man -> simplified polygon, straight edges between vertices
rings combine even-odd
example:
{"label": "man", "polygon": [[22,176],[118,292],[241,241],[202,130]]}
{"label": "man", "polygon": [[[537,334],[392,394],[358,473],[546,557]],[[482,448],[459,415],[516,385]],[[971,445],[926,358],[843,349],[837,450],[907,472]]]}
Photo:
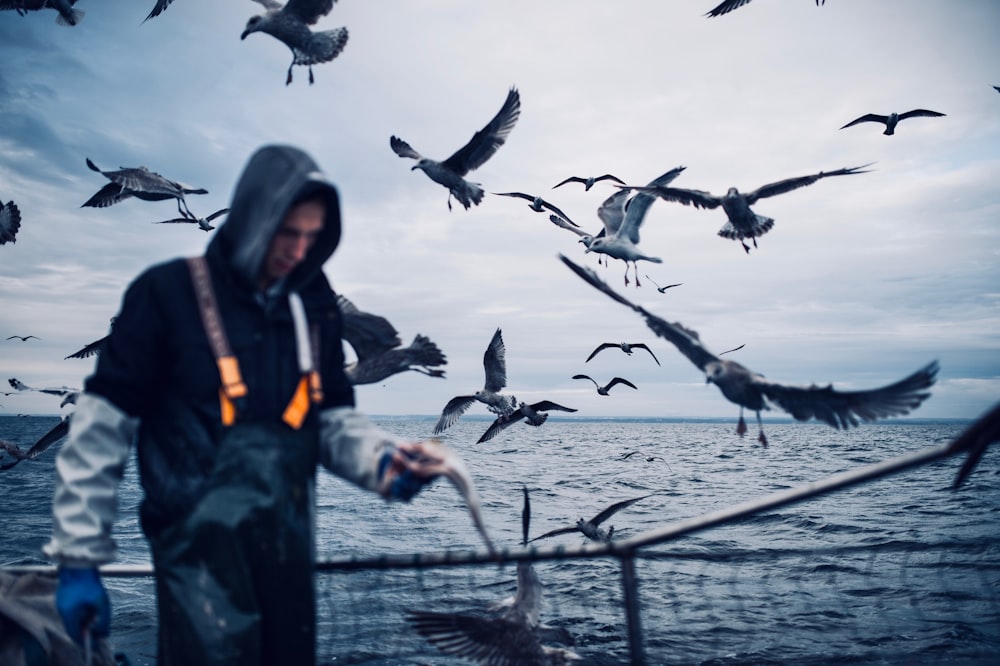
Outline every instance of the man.
{"label": "man", "polygon": [[110,529],[115,516],[117,489],[134,439],[144,496],[140,511],[143,530],[150,542],[155,569],[159,617],[158,664],[313,664],[315,656],[313,489],[317,462],[349,481],[391,499],[409,500],[433,476],[420,460],[427,456],[423,442],[404,442],[380,430],[354,408],[354,392],[344,372],[340,314],[335,295],[320,269],[339,243],[341,231],[338,193],[307,154],[290,146],[267,146],[254,153],[236,186],[227,221],[217,229],[203,259],[176,259],[149,268],[129,286],[110,337],[76,404],[67,442],[57,458],[53,537],[43,551],[60,566],[56,604],[70,635],[80,641],[85,634],[108,635],[110,609],[96,567],[115,558]]}

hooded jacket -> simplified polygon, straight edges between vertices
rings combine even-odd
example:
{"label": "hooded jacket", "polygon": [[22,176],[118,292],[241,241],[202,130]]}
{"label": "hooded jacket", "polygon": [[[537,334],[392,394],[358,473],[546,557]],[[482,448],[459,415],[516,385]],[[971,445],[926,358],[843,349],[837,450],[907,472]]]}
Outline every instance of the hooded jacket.
{"label": "hooded jacket", "polygon": [[[57,459],[57,483],[54,501],[55,527],[52,541],[42,550],[59,562],[94,564],[113,559],[114,545],[110,538],[117,489],[132,440],[136,440],[140,476],[145,495],[141,509],[142,528],[149,537],[188,514],[198,500],[213,465],[216,446],[223,433],[219,399],[220,377],[195,298],[193,283],[185,259],[176,259],[148,268],[127,289],[115,326],[79,399],[70,426],[70,437]],[[237,420],[279,421],[301,377],[296,355],[294,327],[286,293],[292,289],[301,296],[311,328],[318,327],[322,404],[313,406],[301,428],[330,433],[320,442],[322,463],[355,483],[374,489],[374,459],[393,443],[354,411],[354,391],[345,374],[340,315],[334,293],[321,269],[338,244],[341,233],[338,193],[307,154],[290,146],[267,146],[251,157],[233,194],[229,215],[209,244],[206,255],[221,319],[249,393],[237,406]],[[265,298],[258,286],[258,277],[271,241],[288,210],[299,201],[318,192],[327,201],[325,226],[300,265],[279,284],[280,295]]]}

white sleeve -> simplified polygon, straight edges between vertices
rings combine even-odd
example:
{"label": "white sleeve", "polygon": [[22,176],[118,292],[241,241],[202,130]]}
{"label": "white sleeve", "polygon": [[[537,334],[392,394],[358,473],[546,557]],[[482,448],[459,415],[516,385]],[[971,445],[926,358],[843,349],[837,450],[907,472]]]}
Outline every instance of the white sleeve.
{"label": "white sleeve", "polygon": [[335,474],[367,490],[377,491],[379,464],[384,454],[393,451],[402,440],[374,425],[367,416],[351,407],[337,407],[324,410],[320,413],[320,459],[323,466]]}
{"label": "white sleeve", "polygon": [[115,556],[115,544],[111,537],[111,528],[117,512],[117,492],[139,422],[138,418],[130,417],[107,400],[94,394],[81,393],[70,419],[68,440],[61,449],[56,459],[56,482],[53,503],[54,526],[51,540],[43,548],[43,552],[52,560],[60,564],[94,566],[112,561]]}

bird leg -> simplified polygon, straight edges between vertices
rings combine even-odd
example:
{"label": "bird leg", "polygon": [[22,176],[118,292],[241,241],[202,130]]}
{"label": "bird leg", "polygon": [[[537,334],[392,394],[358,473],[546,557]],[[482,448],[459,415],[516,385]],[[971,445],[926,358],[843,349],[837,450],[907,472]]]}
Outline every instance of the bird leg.
{"label": "bird leg", "polygon": [[309,84],[311,85],[315,84],[314,83],[314,78],[313,71],[311,65],[308,66]]}
{"label": "bird leg", "polygon": [[295,63],[293,57],[293,61],[289,66],[287,73],[286,82],[286,86],[290,84],[293,80],[292,69]]}
{"label": "bird leg", "polygon": [[743,248],[747,254],[749,253],[750,249],[750,248],[745,242],[741,240],[741,245],[742,243]]}
{"label": "bird leg", "polygon": [[747,426],[743,414],[743,408],[741,405],[740,412],[736,433],[741,437],[743,437],[747,431]]}
{"label": "bird leg", "polygon": [[757,413],[757,418],[759,429],[759,433],[758,440],[765,449],[768,445],[768,441],[763,431],[762,423],[759,410]]}
{"label": "bird leg", "polygon": [[636,286],[638,289],[641,285],[639,280],[637,264],[636,262],[633,262],[633,266],[635,277]]}

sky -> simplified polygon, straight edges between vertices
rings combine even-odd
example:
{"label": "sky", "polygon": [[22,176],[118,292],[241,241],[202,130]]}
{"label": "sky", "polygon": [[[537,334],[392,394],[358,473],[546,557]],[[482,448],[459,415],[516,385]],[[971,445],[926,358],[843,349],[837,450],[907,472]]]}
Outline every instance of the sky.
{"label": "sky", "polygon": [[[505,342],[509,393],[524,401],[549,400],[578,409],[577,416],[736,417],[739,411],[666,341],[656,337],[638,315],[587,285],[558,261],[559,253],[598,272],[613,288],[659,316],[693,329],[714,353],[745,345],[728,356],[775,381],[857,391],[892,383],[936,359],[942,366],[931,396],[912,418],[977,418],[1000,397],[1000,92],[1000,4],[993,0],[829,0],[757,0],[723,17],[707,18],[714,0],[509,0],[500,4],[462,0],[340,0],[314,29],[349,28],[349,41],[338,59],[314,66],[315,85],[301,66],[286,87],[289,48],[266,34],[239,35],[261,6],[248,0],[176,0],[159,17],[143,22],[155,0],[124,3],[78,0],[85,17],[75,28],[56,25],[54,11],[0,13],[0,201],[16,201],[23,218],[16,242],[0,246],[0,375],[37,387],[81,387],[95,361],[64,358],[105,334],[129,282],[150,264],[201,253],[212,236],[192,225],[153,225],[176,216],[176,203],[129,200],[104,209],[80,206],[108,181],[85,166],[88,157],[104,170],[141,166],[210,193],[187,196],[188,206],[201,217],[225,206],[248,156],[264,143],[289,143],[307,150],[341,191],[344,240],[324,269],[335,289],[361,309],[389,319],[406,343],[419,333],[429,336],[447,355],[446,380],[408,372],[357,390],[358,407],[373,415],[439,414],[449,398],[483,388],[483,352],[498,327]],[[639,263],[640,287],[624,285],[622,262],[600,267],[594,254],[523,201],[490,193],[517,191],[544,196],[592,233],[601,227],[595,210],[615,189],[611,184],[552,186],[569,176],[613,175],[639,186],[677,165],[687,167],[672,185],[722,194],[731,186],[747,191],[777,180],[872,163],[869,173],[827,179],[755,204],[776,223],[751,252],[717,235],[726,215],[660,200],[652,204],[641,231],[640,247],[663,263]],[[469,177],[488,191],[481,205],[448,212],[446,191],[389,149],[389,136],[398,135],[426,156],[443,161],[497,113],[511,85],[520,91],[522,112],[505,145]],[[0,395],[0,414],[58,414],[59,398],[39,393]],[[931,108],[945,117],[904,119],[891,137],[873,122],[839,129],[860,115]],[[658,358],[609,349],[584,362],[599,343],[646,342]],[[578,372],[604,383],[617,375],[637,384],[600,396]],[[2,340],[11,335],[36,335],[40,340]],[[683,283],[660,294],[653,284]],[[478,403],[467,414],[488,414]]]}

